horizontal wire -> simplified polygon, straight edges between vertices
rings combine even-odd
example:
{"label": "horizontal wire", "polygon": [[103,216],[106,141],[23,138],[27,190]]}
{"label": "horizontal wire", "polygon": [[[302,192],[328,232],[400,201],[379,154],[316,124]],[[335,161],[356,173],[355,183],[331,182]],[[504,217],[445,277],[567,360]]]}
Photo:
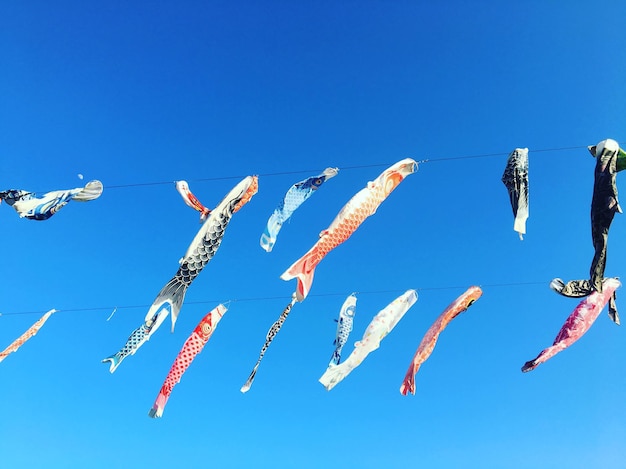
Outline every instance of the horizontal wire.
{"label": "horizontal wire", "polygon": [[[436,158],[430,158],[419,161],[419,163],[425,163],[502,156],[506,156],[510,152],[503,152]],[[121,309],[130,309],[147,308],[152,305],[144,305],[100,307],[65,309],[58,312],[83,312],[109,310],[114,308]],[[164,181],[160,182],[153,182],[113,185],[106,185],[107,189],[139,187],[171,184],[175,181]],[[258,174],[259,177],[267,177],[316,172],[321,169],[309,169]],[[570,146],[563,147],[528,150],[534,153],[563,151],[587,148],[587,146]],[[245,298],[228,300],[232,302],[262,301],[291,298],[286,296],[266,297]],[[202,178],[190,179],[191,182],[199,182],[236,179],[240,179],[246,176],[221,176],[223,177]],[[502,287],[543,284],[546,282],[528,282],[524,283],[517,282],[504,284],[488,284],[484,287]],[[387,166],[391,163],[381,163],[377,164],[344,166],[341,170],[348,170]],[[419,291],[455,289],[464,288],[459,286],[444,286],[442,287],[431,287],[415,288]],[[25,311],[23,312],[0,313],[0,316],[40,314],[42,311]],[[362,294],[389,293],[399,292],[403,290],[382,290],[380,291],[368,291],[358,292]],[[308,295],[313,297],[336,296],[342,296],[346,293],[326,293]],[[204,304],[217,302],[217,300],[208,300],[204,301],[190,301],[185,304]]]}
{"label": "horizontal wire", "polygon": [[[417,163],[425,163],[447,161],[469,159],[484,158],[502,156],[506,156],[511,152],[502,152],[498,153],[492,153],[435,158],[426,158]],[[134,183],[129,184],[107,185],[106,189],[112,189],[173,184],[176,181],[162,181],[158,182]],[[318,172],[324,169],[311,169],[287,171],[257,174],[260,177],[268,177]],[[249,175],[236,176],[221,176],[217,177],[189,179],[188,182],[202,182],[241,179]],[[586,148],[588,146],[572,146],[568,147],[564,147],[530,150],[528,151],[534,153],[543,152],[551,152],[572,150]],[[386,167],[393,163],[378,163],[374,164],[345,166],[340,168],[342,170],[351,170],[376,167]]]}
{"label": "horizontal wire", "polygon": [[[286,295],[282,296],[252,297],[245,298],[231,299],[226,301],[214,300],[206,300],[188,301],[184,303],[187,305],[193,305],[232,302],[232,303],[239,302],[265,301],[276,300],[289,300],[291,296]],[[117,308],[118,310],[129,309],[149,308],[152,304],[138,305],[114,306],[62,309],[58,309],[56,313],[63,312],[81,312],[108,311]],[[533,282],[513,282],[509,283],[479,284],[479,286],[488,288],[512,287],[534,285],[546,285],[550,282],[543,282],[535,281]],[[460,289],[467,288],[467,284],[462,286],[419,287],[414,290],[421,291],[431,291]],[[407,289],[395,289],[391,290],[369,290],[356,292],[360,295],[403,292]],[[14,316],[21,315],[42,314],[42,311],[23,311],[19,312],[0,313],[0,316]],[[345,292],[309,294],[308,297],[321,297],[346,296]]]}

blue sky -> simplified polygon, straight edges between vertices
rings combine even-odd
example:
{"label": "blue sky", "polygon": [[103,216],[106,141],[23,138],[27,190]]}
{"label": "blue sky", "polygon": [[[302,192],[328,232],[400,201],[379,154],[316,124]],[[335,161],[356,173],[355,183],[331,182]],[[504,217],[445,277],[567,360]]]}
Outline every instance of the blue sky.
{"label": "blue sky", "polygon": [[[0,208],[4,242],[0,246],[0,348],[4,348],[48,309],[59,308],[37,336],[0,364],[0,462],[13,468],[124,467],[316,468],[320,467],[539,468],[621,467],[626,456],[624,336],[604,312],[582,340],[527,375],[519,368],[551,342],[577,302],[557,296],[547,287],[551,278],[586,278],[592,257],[589,218],[594,162],[584,147],[609,137],[624,142],[625,9],[623,2],[529,2],[479,2],[216,2],[3,2],[0,6],[0,189],[54,190],[76,187],[93,178],[104,182],[102,198],[85,204],[71,203],[45,223],[24,220],[3,203]],[[259,193],[234,216],[218,253],[190,287],[173,335],[166,324],[112,375],[100,360],[118,350],[141,321],[160,288],[171,278],[198,228],[198,214],[183,204],[172,182],[184,178],[205,206],[214,207],[240,178],[259,174]],[[294,309],[265,357],[251,391],[239,392],[255,362],[268,329],[288,302],[296,283],[280,281],[279,275],[307,250],[349,199],[386,167],[405,157],[428,161],[404,181],[348,241],[329,254],[318,267],[310,296]],[[336,316],[346,296],[357,291],[355,327],[345,351],[349,352],[376,313],[410,287],[418,290],[419,301],[360,367],[329,393],[317,382],[332,355]],[[174,390],[160,421],[146,416],[176,355],[200,318],[219,303],[231,302],[211,340]],[[402,397],[398,390],[417,345],[438,314],[470,285],[481,285],[484,297],[450,324],[416,378],[417,395]],[[258,244],[265,222],[287,189],[294,183],[331,165],[341,170],[294,214],[269,255]],[[518,240],[505,188],[500,181],[508,153],[516,147],[530,148],[530,216],[524,241]],[[619,214],[611,227],[607,276],[624,276],[626,220]]]}

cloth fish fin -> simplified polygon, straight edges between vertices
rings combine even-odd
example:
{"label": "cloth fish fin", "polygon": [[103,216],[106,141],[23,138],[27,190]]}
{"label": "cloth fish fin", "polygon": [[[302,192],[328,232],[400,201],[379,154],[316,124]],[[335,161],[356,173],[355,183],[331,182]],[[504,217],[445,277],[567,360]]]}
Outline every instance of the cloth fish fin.
{"label": "cloth fish fin", "polygon": [[621,325],[616,303],[616,293],[614,292],[612,296],[610,298],[608,304],[608,314],[612,321],[617,325]]}
{"label": "cloth fish fin", "polygon": [[158,418],[162,417],[165,405],[167,401],[167,396],[160,392],[153,406],[150,410],[148,414],[150,418]]}
{"label": "cloth fish fin", "polygon": [[307,253],[298,260],[282,274],[280,278],[283,280],[289,280],[297,277],[296,299],[299,303],[305,299],[309,292],[313,281],[315,269],[319,258],[316,245]]}
{"label": "cloth fish fin", "polygon": [[[183,283],[181,279],[177,276],[175,276],[167,283],[159,293],[154,301],[153,306],[163,304],[161,303],[169,302],[171,306],[171,321],[172,325],[171,330],[173,333],[177,318],[183,303],[188,286],[188,284]],[[151,308],[146,317],[151,316],[151,312],[154,308]]]}
{"label": "cloth fish fin", "polygon": [[587,280],[573,280],[565,283],[559,278],[554,278],[550,284],[550,288],[557,293],[563,296],[571,298],[581,298],[590,295],[593,291],[590,282]]}
{"label": "cloth fish fin", "polygon": [[102,363],[110,362],[110,366],[109,368],[110,374],[114,372],[121,362],[122,357],[120,352],[118,352],[102,360]]}
{"label": "cloth fish fin", "polygon": [[99,198],[103,191],[103,184],[98,180],[94,180],[87,183],[83,189],[78,192],[73,196],[73,200],[77,201],[82,202],[90,201]]}
{"label": "cloth fish fin", "polygon": [[349,374],[342,366],[336,365],[331,364],[320,378],[318,381],[325,387],[327,391],[331,390]]}

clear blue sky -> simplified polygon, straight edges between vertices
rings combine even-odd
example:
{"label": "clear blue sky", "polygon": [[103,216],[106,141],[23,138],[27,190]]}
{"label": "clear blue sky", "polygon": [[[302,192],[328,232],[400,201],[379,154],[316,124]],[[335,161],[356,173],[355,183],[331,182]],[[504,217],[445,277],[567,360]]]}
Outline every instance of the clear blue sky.
{"label": "clear blue sky", "polygon": [[[54,190],[78,186],[96,178],[106,186],[102,198],[85,204],[71,203],[45,223],[23,220],[5,204],[0,205],[0,278],[0,350],[50,308],[59,308],[37,336],[0,364],[0,466],[15,468],[207,467],[302,468],[338,467],[381,468],[618,468],[626,458],[626,337],[604,314],[581,340],[528,375],[519,368],[551,342],[578,301],[559,297],[547,288],[552,277],[586,278],[592,256],[589,218],[594,162],[583,147],[609,137],[625,143],[626,7],[621,1],[527,2],[328,1],[302,2],[187,1],[151,2],[6,1],[0,5],[0,189]],[[172,276],[199,226],[197,214],[183,204],[172,182],[184,178],[205,206],[215,206],[241,176],[259,174],[259,194],[233,218],[219,252],[190,287],[174,333],[165,325],[112,375],[100,360],[120,349],[159,291]],[[266,355],[250,393],[239,392],[257,358],[268,329],[287,303],[296,283],[282,281],[278,276],[310,247],[350,197],[388,166],[404,157],[432,160],[406,179],[348,241],[329,254],[318,267],[310,296],[295,308]],[[375,314],[409,287],[418,290],[418,302],[361,366],[329,393],[317,382],[331,358],[337,313],[347,294],[360,291],[349,352]],[[219,303],[232,301],[214,335],[174,390],[161,420],[146,416],[179,349],[202,316]],[[417,375],[417,395],[402,397],[398,389],[421,337],[443,309],[470,285],[482,285],[484,296],[443,332],[433,354]],[[331,165],[341,170],[294,214],[269,255],[258,246],[265,222],[290,185]],[[530,213],[525,241],[518,240],[505,188],[500,181],[508,153],[516,147],[530,148]],[[607,276],[626,276],[626,216],[617,214],[610,232]],[[446,159],[490,154],[480,158]]]}

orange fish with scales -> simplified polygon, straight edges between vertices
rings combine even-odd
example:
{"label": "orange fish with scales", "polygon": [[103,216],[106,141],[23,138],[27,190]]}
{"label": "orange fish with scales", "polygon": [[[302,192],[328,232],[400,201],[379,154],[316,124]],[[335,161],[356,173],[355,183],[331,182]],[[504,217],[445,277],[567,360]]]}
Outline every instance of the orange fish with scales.
{"label": "orange fish with scales", "polygon": [[418,167],[417,162],[409,157],[396,163],[381,173],[375,180],[368,183],[366,187],[357,193],[341,210],[329,227],[320,233],[319,239],[313,247],[282,274],[281,279],[286,280],[297,279],[296,299],[300,302],[306,298],[310,290],[312,283],[316,266],[329,252],[349,238],[357,229],[365,219],[374,214],[379,206],[396,187],[403,181],[405,177],[415,172]]}

